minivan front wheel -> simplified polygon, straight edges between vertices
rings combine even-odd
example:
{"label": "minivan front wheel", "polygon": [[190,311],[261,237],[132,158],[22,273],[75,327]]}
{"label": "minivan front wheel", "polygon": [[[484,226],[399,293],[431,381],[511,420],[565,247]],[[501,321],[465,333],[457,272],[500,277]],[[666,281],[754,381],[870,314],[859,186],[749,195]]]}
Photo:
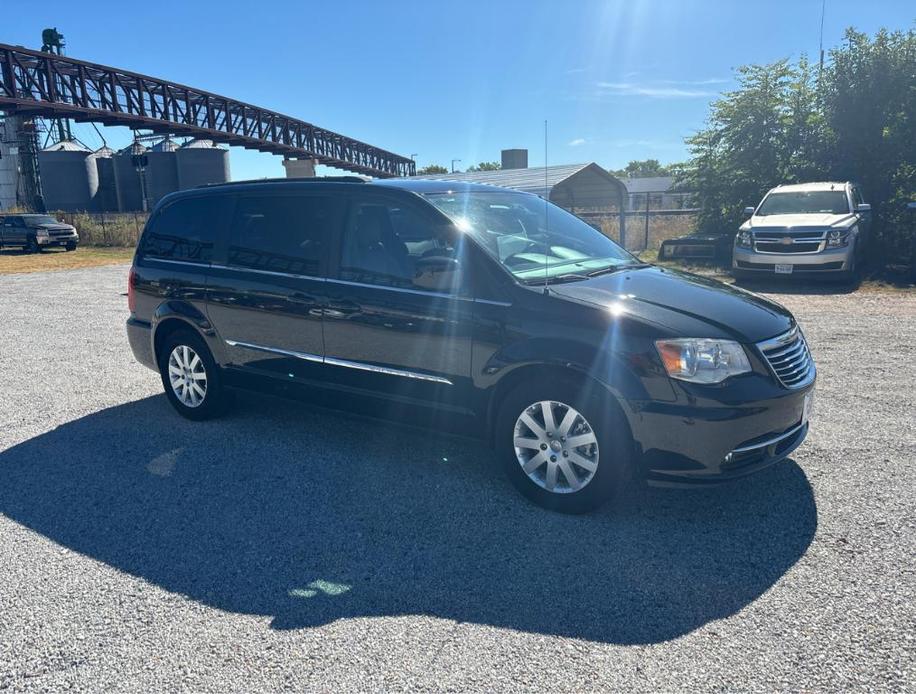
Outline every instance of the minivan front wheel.
{"label": "minivan front wheel", "polygon": [[523,385],[505,399],[498,418],[497,448],[507,475],[519,491],[539,505],[565,513],[582,513],[592,510],[607,501],[620,485],[630,461],[632,446],[628,430],[615,404],[604,399],[610,396],[574,386],[557,383],[553,387]]}
{"label": "minivan front wheel", "polygon": [[226,403],[226,396],[223,388],[221,374],[206,345],[198,335],[188,330],[180,330],[167,337],[161,347],[159,354],[159,369],[164,389],[168,399],[179,414],[191,420],[205,420],[223,413]]}

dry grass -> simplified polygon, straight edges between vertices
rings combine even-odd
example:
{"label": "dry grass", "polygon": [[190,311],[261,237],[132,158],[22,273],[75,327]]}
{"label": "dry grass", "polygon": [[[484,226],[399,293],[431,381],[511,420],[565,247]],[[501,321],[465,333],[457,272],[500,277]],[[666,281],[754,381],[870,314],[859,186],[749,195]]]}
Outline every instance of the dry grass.
{"label": "dry grass", "polygon": [[[672,215],[654,214],[649,217],[648,245],[646,240],[645,217],[627,216],[627,249],[633,251],[648,249],[657,251],[662,241],[671,238],[675,238],[689,234],[695,229],[696,219],[693,215]],[[597,221],[603,233],[619,243],[619,220],[617,216],[608,216]]]}
{"label": "dry grass", "polygon": [[43,252],[32,254],[10,249],[0,251],[0,275],[22,273],[65,270],[131,262],[134,247],[116,247],[102,248],[81,246],[76,251],[70,252],[49,249]]}
{"label": "dry grass", "polygon": [[144,213],[76,213],[54,212],[54,216],[61,221],[72,225],[78,230],[81,246],[122,247],[135,247],[146,221],[148,215]]}

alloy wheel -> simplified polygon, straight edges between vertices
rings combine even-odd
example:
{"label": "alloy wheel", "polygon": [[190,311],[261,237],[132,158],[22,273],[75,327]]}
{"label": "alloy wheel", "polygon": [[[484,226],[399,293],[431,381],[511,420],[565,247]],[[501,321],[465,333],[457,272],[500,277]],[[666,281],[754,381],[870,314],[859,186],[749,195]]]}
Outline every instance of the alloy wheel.
{"label": "alloy wheel", "polygon": [[184,405],[191,408],[195,408],[201,405],[206,397],[207,389],[207,376],[203,361],[193,348],[186,345],[177,345],[172,351],[168,360],[168,373],[170,385],[177,399]]}
{"label": "alloy wheel", "polygon": [[556,401],[539,401],[528,406],[517,419],[514,430],[514,448],[518,462],[529,479],[540,487],[552,493],[571,493],[579,491],[593,479],[597,469],[599,460],[598,442],[593,429],[584,416],[570,405]]}

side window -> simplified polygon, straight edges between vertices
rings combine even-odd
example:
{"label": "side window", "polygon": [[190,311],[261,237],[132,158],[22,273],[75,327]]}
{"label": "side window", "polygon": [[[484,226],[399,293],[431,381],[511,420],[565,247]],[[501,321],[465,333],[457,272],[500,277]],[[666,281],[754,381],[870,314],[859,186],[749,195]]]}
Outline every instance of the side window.
{"label": "side window", "polygon": [[232,199],[225,196],[206,196],[181,199],[158,211],[143,235],[140,250],[141,255],[155,258],[207,263],[212,261],[214,241],[226,222],[226,211]]}
{"label": "side window", "polygon": [[351,207],[342,241],[340,276],[345,280],[377,285],[457,294],[461,290],[460,251],[454,230],[447,225],[438,224],[433,216],[425,214],[414,206],[392,201],[356,201]]}
{"label": "side window", "polygon": [[860,188],[856,185],[853,189],[853,199],[854,205],[858,205],[864,203]]}
{"label": "side window", "polygon": [[296,196],[263,194],[239,197],[231,229],[228,256],[228,265],[270,271],[315,276],[322,274],[329,239],[335,225],[339,223],[342,202],[330,196]]}

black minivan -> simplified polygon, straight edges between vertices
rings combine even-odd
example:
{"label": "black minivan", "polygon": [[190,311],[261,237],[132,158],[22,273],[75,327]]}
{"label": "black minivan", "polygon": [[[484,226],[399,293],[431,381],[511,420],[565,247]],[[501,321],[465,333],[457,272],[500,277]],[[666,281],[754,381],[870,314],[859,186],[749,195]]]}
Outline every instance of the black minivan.
{"label": "black minivan", "polygon": [[353,176],[221,184],[168,195],[156,206],[143,233],[130,271],[128,337],[137,360],[160,373],[167,398],[182,416],[200,421],[225,411],[228,389],[288,384],[333,404],[337,395],[370,400],[395,413],[403,406],[431,408],[440,421],[467,416],[494,448],[512,483],[536,503],[565,512],[583,512],[605,501],[626,477],[636,476],[661,485],[708,484],[752,473],[788,456],[806,437],[816,372],[801,330],[787,309],[771,301],[710,279],[643,263],[583,221],[539,197],[502,188],[457,182],[402,179],[367,182]]}

